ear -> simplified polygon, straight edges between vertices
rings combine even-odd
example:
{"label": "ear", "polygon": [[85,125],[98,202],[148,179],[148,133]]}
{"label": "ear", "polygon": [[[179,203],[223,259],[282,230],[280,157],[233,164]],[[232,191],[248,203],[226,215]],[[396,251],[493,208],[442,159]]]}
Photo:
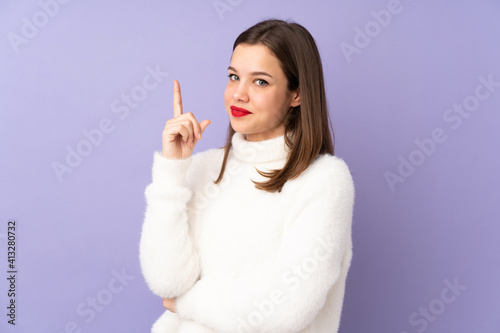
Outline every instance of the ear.
{"label": "ear", "polygon": [[291,107],[296,107],[300,105],[301,104],[300,97],[300,91],[298,87],[297,90],[293,91],[291,95],[290,106]]}

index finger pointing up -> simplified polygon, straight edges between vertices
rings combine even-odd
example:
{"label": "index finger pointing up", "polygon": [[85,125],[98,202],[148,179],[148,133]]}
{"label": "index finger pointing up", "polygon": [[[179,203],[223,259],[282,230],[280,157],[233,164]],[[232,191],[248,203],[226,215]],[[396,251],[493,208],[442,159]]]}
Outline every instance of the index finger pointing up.
{"label": "index finger pointing up", "polygon": [[173,103],[174,117],[176,117],[182,114],[183,113],[182,108],[182,100],[181,96],[180,85],[178,81],[174,79],[173,98]]}

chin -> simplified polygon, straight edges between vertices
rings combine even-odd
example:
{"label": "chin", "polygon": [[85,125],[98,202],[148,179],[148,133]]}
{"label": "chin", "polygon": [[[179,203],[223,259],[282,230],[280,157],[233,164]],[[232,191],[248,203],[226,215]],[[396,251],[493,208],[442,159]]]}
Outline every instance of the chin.
{"label": "chin", "polygon": [[249,134],[251,134],[251,131],[249,131],[244,128],[240,126],[236,126],[232,125],[232,127],[236,133],[237,132],[240,133],[244,135]]}
{"label": "chin", "polygon": [[245,124],[243,124],[236,119],[231,118],[230,121],[232,127],[235,131],[243,134],[247,134],[249,131],[248,126],[245,126]]}

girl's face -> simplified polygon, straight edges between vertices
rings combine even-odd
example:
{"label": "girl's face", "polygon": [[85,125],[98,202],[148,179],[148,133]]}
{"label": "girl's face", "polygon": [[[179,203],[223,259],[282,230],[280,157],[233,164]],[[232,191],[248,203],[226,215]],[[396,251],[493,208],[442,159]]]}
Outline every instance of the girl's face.
{"label": "girl's face", "polygon": [[277,57],[265,46],[261,44],[254,45],[240,44],[234,50],[228,70],[229,80],[224,94],[226,111],[229,115],[232,127],[237,132],[244,134],[247,141],[258,141],[270,139],[285,133],[284,118],[289,108],[300,105],[300,97],[298,91],[289,91],[287,87],[288,82]]}

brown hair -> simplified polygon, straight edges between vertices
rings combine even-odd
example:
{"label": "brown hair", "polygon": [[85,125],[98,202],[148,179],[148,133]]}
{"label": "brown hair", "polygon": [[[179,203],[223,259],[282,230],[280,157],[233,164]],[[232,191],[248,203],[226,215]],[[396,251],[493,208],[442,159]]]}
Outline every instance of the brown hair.
{"label": "brown hair", "polygon": [[[282,169],[277,169],[266,172],[257,170],[259,174],[270,179],[264,182],[255,182],[256,188],[270,192],[280,192],[287,180],[297,178],[314,160],[319,155],[328,153],[334,156],[334,139],[328,112],[321,59],[314,39],[304,27],[296,23],[273,19],[269,19],[258,23],[240,34],[234,42],[233,51],[241,43],[253,45],[260,44],[268,47],[279,60],[288,81],[288,89],[292,91],[299,90],[301,104],[296,107],[291,107],[285,117],[285,141],[290,150],[286,163]],[[222,180],[231,146],[232,138],[235,132],[230,123],[229,124],[222,166],[216,184]],[[291,132],[292,138],[288,137]]]}

